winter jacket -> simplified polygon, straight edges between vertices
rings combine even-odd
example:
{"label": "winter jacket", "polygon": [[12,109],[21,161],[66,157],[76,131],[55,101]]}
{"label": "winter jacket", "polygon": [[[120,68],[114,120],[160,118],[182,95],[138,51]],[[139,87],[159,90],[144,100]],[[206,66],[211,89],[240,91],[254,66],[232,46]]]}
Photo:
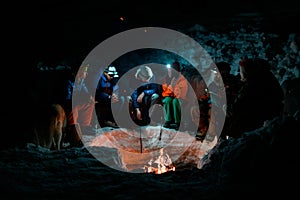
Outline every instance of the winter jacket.
{"label": "winter jacket", "polygon": [[156,93],[156,94],[160,94],[159,90],[159,86],[156,82],[155,84],[155,76],[153,76],[148,83],[143,83],[136,89],[135,89],[131,95],[131,96],[133,103],[133,107],[136,108],[140,108],[140,106],[138,102],[137,101],[138,96],[143,92],[144,92],[145,96],[151,96]]}
{"label": "winter jacket", "polygon": [[164,83],[162,86],[162,97],[166,97],[168,96],[183,99],[185,100],[187,95],[188,89],[188,83],[184,76],[183,75],[179,75],[181,76],[177,79],[175,86],[173,86],[170,84]]}
{"label": "winter jacket", "polygon": [[85,79],[79,79],[74,82],[70,80],[68,82],[67,89],[67,93],[66,100],[70,101],[74,95],[77,104],[81,104],[89,102],[91,95],[88,89],[84,80]]}
{"label": "winter jacket", "polygon": [[251,81],[247,81],[241,88],[236,99],[230,107],[226,110],[232,115],[230,127],[231,131],[230,135],[234,137],[238,137],[244,132],[250,131],[259,128],[263,126],[264,121],[272,119],[276,116],[280,115],[283,109],[283,92],[279,83],[275,77],[271,72],[263,72],[265,73],[258,74],[255,79]]}
{"label": "winter jacket", "polygon": [[102,74],[97,87],[96,92],[96,100],[98,101],[105,100],[109,99],[109,96],[113,94],[112,93],[118,94],[119,87],[118,86],[115,81],[116,80],[109,81],[104,74]]}

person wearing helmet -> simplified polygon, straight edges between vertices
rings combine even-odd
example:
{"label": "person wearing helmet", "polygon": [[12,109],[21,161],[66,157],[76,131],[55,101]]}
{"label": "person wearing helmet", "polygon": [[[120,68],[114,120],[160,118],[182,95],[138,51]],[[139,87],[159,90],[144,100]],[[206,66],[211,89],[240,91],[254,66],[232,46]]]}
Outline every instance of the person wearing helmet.
{"label": "person wearing helmet", "polygon": [[98,120],[99,123],[101,127],[107,127],[105,126],[113,127],[117,128],[118,127],[114,120],[113,115],[111,111],[111,104],[118,104],[118,106],[121,110],[123,100],[119,97],[119,88],[116,81],[119,76],[115,66],[108,66],[103,72],[97,85],[95,98],[97,103],[96,106],[96,113]]}

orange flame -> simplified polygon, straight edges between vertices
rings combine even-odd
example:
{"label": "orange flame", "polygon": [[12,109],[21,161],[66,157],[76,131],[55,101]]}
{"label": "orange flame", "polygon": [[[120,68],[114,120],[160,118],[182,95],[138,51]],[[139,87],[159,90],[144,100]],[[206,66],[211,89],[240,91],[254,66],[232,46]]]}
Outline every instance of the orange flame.
{"label": "orange flame", "polygon": [[[152,159],[148,162],[148,166],[144,166],[144,171],[148,173],[162,174],[163,173],[170,171],[175,171],[175,167],[172,163],[171,159],[168,154],[165,154],[164,156],[163,149],[161,149],[160,151],[160,155],[153,163],[153,159]],[[155,163],[157,167],[153,167],[152,164]]]}

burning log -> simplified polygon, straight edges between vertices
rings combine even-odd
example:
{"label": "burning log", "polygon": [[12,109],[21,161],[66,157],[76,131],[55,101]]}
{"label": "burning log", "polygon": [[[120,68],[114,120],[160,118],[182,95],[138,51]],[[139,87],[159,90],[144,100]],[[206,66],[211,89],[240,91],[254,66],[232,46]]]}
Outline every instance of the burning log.
{"label": "burning log", "polygon": [[[163,147],[160,151],[160,155],[153,163],[153,159],[151,159],[148,163],[149,166],[144,166],[144,172],[149,173],[161,174],[170,171],[175,171],[175,167],[172,163],[171,159],[168,154],[164,154],[163,151]],[[156,165],[156,167],[153,167],[152,164],[155,163]]]}

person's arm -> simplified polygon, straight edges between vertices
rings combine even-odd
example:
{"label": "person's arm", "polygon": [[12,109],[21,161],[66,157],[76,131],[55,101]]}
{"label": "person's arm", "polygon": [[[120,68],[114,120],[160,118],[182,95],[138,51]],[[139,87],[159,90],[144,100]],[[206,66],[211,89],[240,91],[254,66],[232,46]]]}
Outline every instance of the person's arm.
{"label": "person's arm", "polygon": [[138,92],[139,91],[135,90],[134,91],[131,95],[133,106],[135,109],[140,107],[137,101],[138,96]]}
{"label": "person's arm", "polygon": [[73,89],[74,85],[74,84],[75,83],[70,80],[68,80],[67,85],[67,93],[66,98],[67,100],[71,100],[72,98]]}
{"label": "person's arm", "polygon": [[117,84],[113,86],[113,93],[117,95],[118,97],[119,95],[119,86]]}
{"label": "person's arm", "polygon": [[75,80],[75,82],[73,84],[73,94],[77,94],[81,91],[82,87],[82,84],[83,80]]}
{"label": "person's arm", "polygon": [[188,84],[186,79],[182,76],[179,80],[174,87],[174,93],[176,98],[178,98],[185,99],[187,94],[188,88]]}
{"label": "person's arm", "polygon": [[102,92],[98,91],[97,94],[97,99],[110,99],[110,95],[104,92]]}
{"label": "person's arm", "polygon": [[80,80],[75,82],[74,85],[73,89],[73,93],[80,95],[89,96],[89,92],[84,80],[82,79]]}
{"label": "person's arm", "polygon": [[85,84],[84,80],[80,80],[80,81],[74,83],[73,91],[73,95],[76,96],[77,96],[78,100],[79,98],[81,103],[87,102],[91,102],[90,101],[92,95],[89,92],[87,86]]}
{"label": "person's arm", "polygon": [[109,100],[111,99],[111,95],[106,91],[105,90],[106,86],[107,88],[106,84],[106,80],[104,75],[102,75],[99,81],[96,91],[96,99],[99,100]]}

